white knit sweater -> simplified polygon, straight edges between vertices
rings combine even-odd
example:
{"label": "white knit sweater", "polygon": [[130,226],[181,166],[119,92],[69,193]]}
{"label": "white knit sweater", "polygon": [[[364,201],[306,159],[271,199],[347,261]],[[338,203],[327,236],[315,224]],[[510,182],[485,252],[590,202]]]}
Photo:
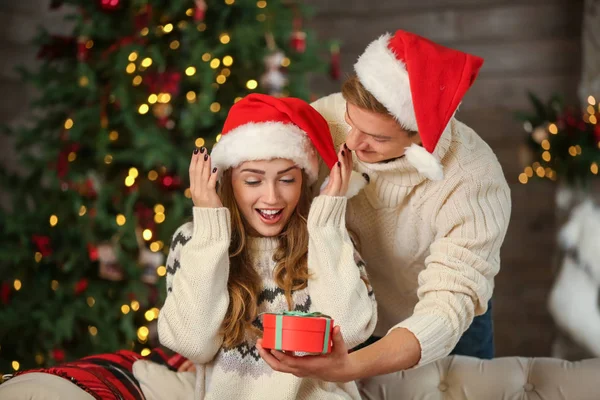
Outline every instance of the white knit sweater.
{"label": "white knit sweater", "polygon": [[[355,383],[338,384],[309,379],[298,378],[290,374],[274,372],[260,357],[255,346],[256,338],[247,335],[244,343],[232,349],[221,348],[222,336],[218,334],[229,304],[227,282],[229,270],[230,216],[228,208],[193,208],[193,222],[181,226],[174,236],[167,262],[167,298],[159,316],[158,329],[161,344],[197,363],[195,399],[360,399]],[[293,292],[294,310],[309,312],[318,311],[331,316],[340,327],[348,346],[353,347],[365,341],[372,333],[376,324],[377,309],[372,290],[361,278],[366,278],[364,264],[355,251],[345,226],[346,199],[342,197],[318,196],[313,200],[308,219],[309,242],[308,263],[310,278],[306,289]],[[279,243],[277,238],[251,238],[248,243],[254,265],[262,279],[263,290],[259,297],[259,312],[279,312],[288,310],[284,292],[273,281],[273,253]],[[262,322],[258,317],[253,323],[260,328]]]}
{"label": "white knit sweater", "polygon": [[[431,181],[421,175],[402,157],[392,162],[377,164],[363,163],[354,156],[354,170],[368,173],[372,182],[348,204],[347,227],[358,235],[362,255],[368,266],[369,276],[378,300],[378,323],[374,335],[383,336],[392,328],[404,327],[413,333],[420,343],[422,351],[419,366],[448,355],[476,316],[485,312],[494,287],[494,277],[500,269],[500,248],[506,232],[511,210],[510,192],[497,158],[489,147],[472,129],[454,119],[441,137],[434,154],[441,160],[445,176],[442,181]],[[344,119],[346,103],[341,94],[337,93],[321,99],[312,104],[327,120],[337,149],[343,143],[350,128]]]}

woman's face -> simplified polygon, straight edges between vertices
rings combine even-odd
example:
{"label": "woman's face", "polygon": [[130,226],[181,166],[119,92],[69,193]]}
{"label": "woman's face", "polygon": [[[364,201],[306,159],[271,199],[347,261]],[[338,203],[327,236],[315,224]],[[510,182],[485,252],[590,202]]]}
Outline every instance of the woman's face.
{"label": "woman's face", "polygon": [[249,234],[267,237],[276,236],[280,234],[292,215],[300,199],[302,184],[302,171],[293,161],[286,159],[274,159],[265,161],[247,161],[232,170],[232,186],[235,200],[242,215],[251,229]]}

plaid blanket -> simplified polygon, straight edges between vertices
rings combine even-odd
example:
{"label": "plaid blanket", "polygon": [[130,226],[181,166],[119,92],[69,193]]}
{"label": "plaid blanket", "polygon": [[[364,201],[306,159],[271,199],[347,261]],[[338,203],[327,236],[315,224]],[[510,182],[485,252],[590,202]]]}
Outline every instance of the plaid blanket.
{"label": "plaid blanket", "polygon": [[148,356],[142,356],[138,353],[126,350],[121,350],[113,353],[94,355],[48,368],[35,369],[18,372],[15,376],[33,372],[47,373],[59,376],[72,382],[98,400],[146,400],[139,385],[132,372],[133,363],[140,359],[152,361],[165,366],[172,370],[177,371],[178,367],[184,362],[185,358],[177,354],[169,357],[162,348],[154,348]]}

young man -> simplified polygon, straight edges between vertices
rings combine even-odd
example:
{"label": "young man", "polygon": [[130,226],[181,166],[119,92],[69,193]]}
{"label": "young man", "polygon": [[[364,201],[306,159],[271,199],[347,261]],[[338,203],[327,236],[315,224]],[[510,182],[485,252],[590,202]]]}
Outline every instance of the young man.
{"label": "young man", "polygon": [[[486,358],[493,357],[491,314],[489,305],[500,264],[499,254],[510,216],[510,192],[497,158],[485,142],[471,129],[453,117],[464,95],[475,79],[483,62],[480,58],[444,47],[409,32],[398,31],[392,36],[387,34],[371,43],[355,64],[356,75],[345,82],[342,91],[316,101],[313,105],[328,121],[336,146],[345,145],[353,153],[355,170],[369,175],[371,183],[349,202],[347,222],[349,229],[358,235],[360,248],[379,304],[379,319],[375,334],[381,340],[348,354],[340,334],[334,336],[334,353],[326,357],[296,357],[278,352],[261,351],[261,355],[275,370],[332,381],[344,381],[386,374],[429,363],[454,352]],[[476,318],[470,333],[461,338]]]}

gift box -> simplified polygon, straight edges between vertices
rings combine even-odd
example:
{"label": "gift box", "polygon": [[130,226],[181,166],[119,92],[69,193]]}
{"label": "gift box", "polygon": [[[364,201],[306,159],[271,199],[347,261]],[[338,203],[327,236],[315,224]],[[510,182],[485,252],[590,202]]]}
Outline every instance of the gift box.
{"label": "gift box", "polygon": [[279,350],[326,354],[331,352],[332,341],[333,321],[329,316],[319,313],[308,313],[291,311],[293,312],[271,313],[266,313],[262,314],[263,320],[263,335],[262,344],[263,348]]}

